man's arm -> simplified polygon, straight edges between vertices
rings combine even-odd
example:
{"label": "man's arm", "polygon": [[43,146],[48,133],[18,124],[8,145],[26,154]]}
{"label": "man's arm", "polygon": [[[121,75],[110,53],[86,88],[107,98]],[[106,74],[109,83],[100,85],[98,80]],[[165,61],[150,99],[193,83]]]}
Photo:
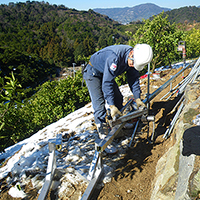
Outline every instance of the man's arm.
{"label": "man's arm", "polygon": [[114,80],[116,76],[118,65],[117,67],[117,62],[115,56],[110,57],[112,58],[108,58],[105,64],[104,73],[103,72],[102,88],[104,95],[104,96],[107,101],[108,105],[114,105]]}
{"label": "man's arm", "polygon": [[135,101],[137,105],[138,109],[145,109],[146,107],[146,106],[142,101],[140,98],[141,91],[139,81],[139,72],[133,68],[131,68],[131,72],[127,72],[129,85],[135,99]]}

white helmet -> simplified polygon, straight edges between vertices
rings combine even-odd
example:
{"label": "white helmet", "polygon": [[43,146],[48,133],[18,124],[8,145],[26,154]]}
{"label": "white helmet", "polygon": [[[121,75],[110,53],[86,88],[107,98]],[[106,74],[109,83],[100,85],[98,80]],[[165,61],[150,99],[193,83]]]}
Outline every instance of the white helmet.
{"label": "white helmet", "polygon": [[151,62],[151,61],[153,57],[153,52],[151,46],[147,44],[137,44],[136,46],[135,44],[134,51],[134,65],[135,69],[139,71],[143,70],[143,69],[145,66],[146,65]]}

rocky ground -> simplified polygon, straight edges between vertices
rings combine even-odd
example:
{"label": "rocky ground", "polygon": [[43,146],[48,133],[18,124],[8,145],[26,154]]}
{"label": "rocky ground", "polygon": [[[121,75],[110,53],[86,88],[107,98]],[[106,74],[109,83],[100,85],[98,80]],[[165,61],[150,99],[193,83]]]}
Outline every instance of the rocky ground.
{"label": "rocky ground", "polygon": [[[100,200],[106,199],[111,200],[115,199],[126,200],[149,200],[151,197],[152,187],[152,183],[154,179],[156,171],[156,166],[158,161],[168,150],[174,143],[174,137],[173,133],[167,140],[163,139],[163,135],[168,127],[175,113],[174,113],[173,109],[179,99],[180,98],[175,95],[167,101],[159,99],[162,97],[170,90],[170,85],[166,89],[161,92],[151,101],[150,106],[150,113],[155,116],[155,131],[156,135],[154,143],[149,143],[147,139],[148,137],[147,124],[140,124],[135,140],[131,148],[127,148],[126,153],[121,159],[115,171],[115,174],[111,181],[105,184],[104,187],[97,188],[94,193],[92,199],[96,199]],[[158,79],[151,79],[150,86],[150,94],[162,85],[182,68],[178,69],[172,69],[167,71]],[[181,75],[174,80],[172,87],[173,87],[182,81],[184,77],[190,72],[190,68],[184,72],[184,75]],[[144,99],[147,92],[147,79],[144,79],[141,84],[142,94],[142,98]],[[10,197],[5,190],[5,193],[1,193],[0,199],[18,199]],[[133,130],[126,130],[122,129],[122,134],[132,134]],[[54,199],[54,195],[53,197],[50,193],[46,199]],[[151,137],[152,129],[152,123],[150,123],[150,130],[149,134]],[[200,166],[197,162],[195,166]],[[36,191],[31,191],[37,195]]]}

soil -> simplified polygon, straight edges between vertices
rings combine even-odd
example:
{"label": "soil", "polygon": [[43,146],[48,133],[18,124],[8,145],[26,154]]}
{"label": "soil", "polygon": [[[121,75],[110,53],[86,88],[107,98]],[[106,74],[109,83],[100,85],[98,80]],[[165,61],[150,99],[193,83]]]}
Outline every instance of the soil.
{"label": "soil", "polygon": [[[145,124],[140,124],[137,134],[132,147],[127,149],[126,155],[122,158],[115,172],[115,176],[113,177],[111,182],[105,184],[103,188],[99,189],[96,189],[91,199],[106,200],[149,200],[151,196],[152,187],[152,183],[154,180],[154,176],[157,162],[169,148],[173,145],[174,141],[173,132],[168,139],[163,139],[163,136],[169,125],[175,113],[173,109],[180,97],[176,97],[176,94],[168,100],[159,100],[170,90],[170,86],[159,93],[155,98],[151,100],[150,105],[150,114],[155,115],[155,138],[153,144],[148,140],[152,133],[152,123],[150,123],[149,135],[147,130],[148,126]],[[166,71],[164,75],[163,73],[161,78],[150,81],[150,94],[157,89],[162,85],[181,69],[181,68],[178,69],[173,69]],[[142,98],[144,99],[147,92],[147,79],[144,79],[141,86],[142,92]],[[13,198],[7,194],[8,191],[4,190],[1,194],[0,199],[16,199],[18,198]],[[175,79],[172,84],[172,88],[183,80],[183,73]],[[53,195],[50,193],[46,199],[50,200],[55,199]],[[190,71],[190,68],[184,72],[185,77]],[[37,196],[36,193],[32,197]],[[35,198],[28,198],[31,199],[37,199]]]}
{"label": "soil", "polygon": [[[155,98],[151,100],[150,105],[150,114],[155,115],[155,138],[153,144],[146,138],[150,138],[152,131],[152,124],[150,124],[150,132],[147,136],[147,125],[143,124],[141,130],[137,135],[137,141],[131,148],[127,149],[127,153],[123,160],[124,160],[123,164],[120,164],[116,170],[116,173],[111,182],[106,184],[99,192],[95,198],[99,200],[111,200],[115,199],[126,200],[137,200],[150,199],[151,195],[153,181],[157,162],[163,155],[174,143],[173,139],[173,132],[169,139],[163,139],[163,136],[169,125],[175,113],[173,109],[180,97],[176,97],[176,93],[170,100],[160,100],[170,89],[170,84],[168,87],[158,94]],[[161,79],[151,80],[150,85],[150,93],[156,90],[155,86],[159,87],[162,85],[181,69],[176,70],[172,69],[162,75]],[[173,81],[172,88],[174,87],[183,80],[183,76],[180,75]],[[141,87],[143,96],[148,92],[146,86]],[[189,73],[190,69],[184,72],[185,77]],[[143,84],[147,85],[146,79]]]}

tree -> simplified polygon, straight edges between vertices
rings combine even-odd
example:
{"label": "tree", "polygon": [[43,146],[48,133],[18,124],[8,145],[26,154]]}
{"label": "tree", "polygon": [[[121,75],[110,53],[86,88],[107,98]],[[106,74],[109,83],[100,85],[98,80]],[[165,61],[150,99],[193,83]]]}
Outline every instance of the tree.
{"label": "tree", "polygon": [[199,41],[200,35],[200,30],[198,29],[193,28],[192,30],[188,32],[186,38],[185,37],[186,45],[186,53],[188,57],[190,57],[194,58],[199,56],[200,54],[200,39]]}
{"label": "tree", "polygon": [[163,65],[170,65],[173,60],[177,59],[178,55],[175,50],[177,48],[178,42],[179,41],[184,37],[184,33],[183,32],[176,29],[176,25],[172,24],[168,21],[167,16],[163,18],[164,11],[160,15],[156,16],[155,15],[152,21],[148,20],[150,19],[144,20],[145,24],[140,28],[137,31],[133,36],[133,40],[129,40],[129,44],[133,46],[138,43],[146,43],[150,45],[152,47],[154,56],[152,62],[151,61],[152,66],[152,70],[153,72],[156,67],[159,67]]}
{"label": "tree", "polygon": [[61,53],[62,57],[62,61],[60,62],[64,63],[62,65],[66,66],[70,66],[73,62],[72,57],[73,59],[73,53],[74,49],[73,48],[73,44],[69,41],[67,41],[67,38],[63,37],[63,39],[61,43],[61,47],[62,49]]}
{"label": "tree", "polygon": [[114,45],[115,41],[114,40],[114,36],[112,35],[110,35],[107,42],[108,46],[113,45]]}
{"label": "tree", "polygon": [[[42,128],[64,117],[76,109],[83,107],[86,103],[90,102],[90,97],[86,85],[82,82],[83,80],[81,72],[78,70],[74,78],[69,76],[65,79],[56,80],[52,81],[48,81],[43,84],[36,89],[34,94],[29,99],[25,99],[22,106],[14,106],[17,105],[13,103],[11,107],[11,102],[16,102],[15,98],[8,98],[8,96],[2,100],[0,97],[1,101],[0,113],[1,115],[6,112],[3,117],[0,118],[0,122],[5,124],[0,131],[0,138],[4,138],[4,140],[0,140],[0,152],[6,147],[11,145],[27,137],[36,132]],[[7,90],[9,95],[13,93],[10,92],[10,84]],[[8,99],[11,99],[10,103],[5,104]],[[10,105],[9,109],[6,110],[6,106]],[[18,90],[14,90],[15,92]]]}
{"label": "tree", "polygon": [[100,49],[106,47],[107,45],[107,41],[104,35],[101,35],[98,40],[98,46]]}
{"label": "tree", "polygon": [[89,56],[93,54],[95,50],[95,44],[93,38],[90,38],[88,35],[84,40],[83,42],[84,56]]}
{"label": "tree", "polygon": [[[8,80],[5,85],[5,81],[4,80],[1,76],[0,79],[0,116],[0,131],[5,125],[9,126],[10,125],[5,123],[7,123],[5,120],[6,114],[10,108],[14,106],[15,104],[19,105],[23,105],[17,99],[17,94],[21,93],[20,92],[19,88],[21,88],[21,86],[15,78],[13,73],[12,71],[11,77],[6,77],[4,78]],[[0,137],[1,139],[6,137],[8,136],[2,135],[0,135]]]}
{"label": "tree", "polygon": [[79,63],[77,62],[81,61],[85,54],[84,51],[85,50],[83,46],[83,43],[80,43],[77,47],[74,52],[74,58],[76,63]]}

